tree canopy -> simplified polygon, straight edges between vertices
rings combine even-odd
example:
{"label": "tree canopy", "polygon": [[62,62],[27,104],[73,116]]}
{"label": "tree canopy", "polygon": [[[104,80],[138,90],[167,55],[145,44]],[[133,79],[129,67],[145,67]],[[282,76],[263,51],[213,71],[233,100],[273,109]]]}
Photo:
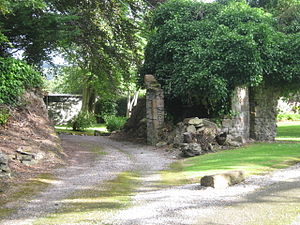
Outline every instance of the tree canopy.
{"label": "tree canopy", "polygon": [[[228,112],[231,93],[236,86],[258,86],[263,84],[283,89],[299,88],[300,74],[299,60],[300,34],[297,29],[299,25],[296,14],[292,20],[286,20],[283,26],[281,19],[286,12],[274,14],[260,8],[252,7],[244,1],[222,1],[211,3],[205,3],[183,0],[170,0],[158,8],[154,14],[153,21],[153,33],[147,45],[145,52],[145,63],[141,70],[142,75],[149,73],[154,74],[162,86],[169,101],[179,100],[183,103],[190,104],[201,104],[211,109],[210,114]],[[295,7],[300,5],[295,3]]]}

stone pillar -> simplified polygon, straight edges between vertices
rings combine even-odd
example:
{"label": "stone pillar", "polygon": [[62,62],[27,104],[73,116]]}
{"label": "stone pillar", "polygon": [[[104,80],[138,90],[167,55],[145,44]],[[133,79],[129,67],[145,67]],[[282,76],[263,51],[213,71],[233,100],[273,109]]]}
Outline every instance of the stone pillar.
{"label": "stone pillar", "polygon": [[232,139],[240,142],[244,143],[248,141],[250,136],[250,120],[249,93],[249,88],[247,87],[236,87],[233,93],[231,105],[232,114],[230,119],[224,119],[222,123],[222,125],[223,131],[228,132],[229,135],[232,136]]}
{"label": "stone pillar", "polygon": [[164,96],[163,91],[161,88],[160,84],[158,83],[153,75],[145,75],[145,82],[147,90],[146,97],[146,107],[147,129],[147,143],[151,145],[156,145],[159,141],[159,132],[162,127],[164,123]]}
{"label": "stone pillar", "polygon": [[274,141],[276,134],[276,127],[277,105],[279,96],[279,92],[270,87],[260,86],[259,87],[251,88],[250,91],[250,137],[258,141]]}

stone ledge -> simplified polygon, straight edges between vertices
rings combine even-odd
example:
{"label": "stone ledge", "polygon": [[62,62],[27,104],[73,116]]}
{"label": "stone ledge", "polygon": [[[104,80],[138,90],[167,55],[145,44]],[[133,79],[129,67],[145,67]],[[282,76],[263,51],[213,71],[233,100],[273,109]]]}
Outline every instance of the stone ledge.
{"label": "stone ledge", "polygon": [[242,171],[230,171],[230,172],[212,175],[202,177],[200,181],[201,186],[207,187],[220,188],[224,188],[240,183],[245,180],[245,173]]}

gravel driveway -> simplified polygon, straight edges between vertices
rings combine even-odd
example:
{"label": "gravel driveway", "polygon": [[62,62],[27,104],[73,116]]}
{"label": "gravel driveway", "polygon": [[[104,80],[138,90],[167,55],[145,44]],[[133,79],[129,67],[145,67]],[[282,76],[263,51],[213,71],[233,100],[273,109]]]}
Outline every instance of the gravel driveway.
{"label": "gravel driveway", "polygon": [[[116,142],[104,137],[62,136],[65,147],[74,149],[71,166],[58,169],[54,173],[57,178],[57,182],[25,204],[21,205],[18,211],[10,218],[5,220],[0,224],[7,225],[35,224],[36,219],[59,212],[61,208],[60,200],[65,199],[73,193],[79,190],[101,184],[105,185],[107,181],[114,179],[121,171],[140,171],[140,183],[133,195],[130,207],[119,209],[102,220],[95,223],[83,222],[79,224],[132,225],[180,225],[203,224],[226,225],[291,224],[295,225],[300,224],[300,218],[296,217],[300,210],[300,164],[263,176],[251,176],[244,182],[238,185],[221,190],[200,187],[199,184],[194,184],[169,188],[160,188],[155,184],[160,180],[159,171],[165,169],[173,160],[171,156],[159,150],[150,147],[128,143]],[[99,146],[108,154],[97,157],[86,148],[80,147],[86,145],[91,146]]]}

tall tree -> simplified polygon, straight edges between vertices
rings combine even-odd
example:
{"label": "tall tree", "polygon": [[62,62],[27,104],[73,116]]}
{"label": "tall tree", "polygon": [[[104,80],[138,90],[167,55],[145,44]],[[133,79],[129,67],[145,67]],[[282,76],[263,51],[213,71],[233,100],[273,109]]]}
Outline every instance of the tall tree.
{"label": "tall tree", "polygon": [[142,52],[143,42],[141,34],[143,29],[143,15],[146,5],[141,1],[124,0],[120,1],[115,0],[109,1],[82,1],[70,2],[70,4],[62,3],[58,8],[64,13],[78,18],[71,23],[79,33],[71,39],[72,43],[72,48],[65,48],[67,54],[72,60],[75,66],[79,67],[83,73],[81,74],[85,77],[83,85],[84,89],[83,94],[83,111],[93,111],[93,104],[97,96],[101,90],[106,90],[110,91],[111,95],[116,94],[120,85],[132,81],[133,77],[131,72],[133,67],[137,67],[142,61]]}

